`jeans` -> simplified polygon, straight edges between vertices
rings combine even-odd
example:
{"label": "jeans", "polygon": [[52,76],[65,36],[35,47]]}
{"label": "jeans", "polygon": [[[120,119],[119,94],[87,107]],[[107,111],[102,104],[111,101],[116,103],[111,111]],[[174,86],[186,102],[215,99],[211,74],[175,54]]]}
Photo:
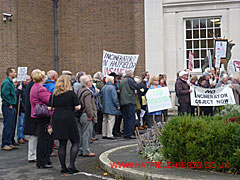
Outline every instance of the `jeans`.
{"label": "jeans", "polygon": [[25,137],[23,133],[24,129],[24,123],[25,117],[25,113],[21,113],[18,119],[17,130],[17,140],[21,140],[22,138],[22,141]]}
{"label": "jeans", "polygon": [[3,119],[3,123],[2,140],[2,147],[4,147],[6,145],[11,145],[13,144],[12,139],[13,134],[14,130],[14,125],[16,113],[16,109],[14,107],[11,109],[10,110],[9,106],[3,103],[2,106]]}
{"label": "jeans", "polygon": [[124,120],[124,136],[130,136],[134,135],[133,132],[134,134],[134,129],[136,121],[135,112],[135,104],[129,104],[121,106],[122,115]]}

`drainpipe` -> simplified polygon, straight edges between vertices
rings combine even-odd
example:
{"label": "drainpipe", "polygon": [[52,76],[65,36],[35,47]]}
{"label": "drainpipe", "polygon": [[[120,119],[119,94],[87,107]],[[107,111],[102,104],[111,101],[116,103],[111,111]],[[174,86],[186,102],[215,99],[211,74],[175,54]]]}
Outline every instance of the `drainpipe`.
{"label": "drainpipe", "polygon": [[58,52],[58,33],[57,18],[57,12],[58,4],[58,0],[53,0],[54,20],[54,52],[55,68],[58,73],[58,59],[59,61]]}

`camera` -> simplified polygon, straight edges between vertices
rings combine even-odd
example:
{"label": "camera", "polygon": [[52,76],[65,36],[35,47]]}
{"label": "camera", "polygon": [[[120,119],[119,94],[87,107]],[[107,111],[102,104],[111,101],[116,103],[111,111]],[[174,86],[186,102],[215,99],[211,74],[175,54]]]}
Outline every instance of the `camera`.
{"label": "camera", "polygon": [[11,20],[10,16],[11,18],[12,16],[12,14],[8,13],[3,13],[3,21],[5,22],[9,19],[10,22]]}

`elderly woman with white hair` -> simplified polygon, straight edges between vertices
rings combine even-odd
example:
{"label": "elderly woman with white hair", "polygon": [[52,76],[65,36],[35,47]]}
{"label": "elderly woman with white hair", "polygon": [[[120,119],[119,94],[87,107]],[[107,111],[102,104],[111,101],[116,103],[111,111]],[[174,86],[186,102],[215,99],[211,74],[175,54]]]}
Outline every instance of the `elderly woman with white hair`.
{"label": "elderly woman with white hair", "polygon": [[216,88],[221,87],[222,87],[228,84],[228,74],[224,73],[225,74],[220,75],[220,81],[216,84]]}
{"label": "elderly woman with white hair", "polygon": [[115,121],[115,116],[121,114],[119,110],[120,110],[120,105],[118,100],[117,93],[116,89],[114,85],[114,78],[113,76],[109,76],[106,78],[107,82],[106,85],[102,88],[101,95],[102,102],[103,108],[103,114],[102,133],[102,137],[103,139],[107,139],[114,140],[113,134],[112,134]]}

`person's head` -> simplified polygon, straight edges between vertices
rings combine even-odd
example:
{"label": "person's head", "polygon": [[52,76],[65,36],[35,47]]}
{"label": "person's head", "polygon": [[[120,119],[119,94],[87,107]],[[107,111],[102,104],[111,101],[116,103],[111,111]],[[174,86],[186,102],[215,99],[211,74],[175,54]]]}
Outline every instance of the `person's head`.
{"label": "person's head", "polygon": [[121,81],[124,77],[122,73],[118,73],[118,80]]}
{"label": "person's head", "polygon": [[24,81],[24,85],[27,85],[31,80],[31,78],[28,74],[26,77],[26,81]]}
{"label": "person's head", "polygon": [[37,83],[44,84],[45,80],[45,72],[40,70],[34,70],[32,73],[33,82]]}
{"label": "person's head", "polygon": [[80,78],[84,75],[86,75],[86,73],[84,72],[78,72],[76,75],[76,79],[79,83],[80,82]]}
{"label": "person's head", "polygon": [[178,71],[176,75],[177,75],[177,78],[179,78],[179,75],[181,71]]}
{"label": "person's head", "polygon": [[104,77],[105,76],[101,73],[103,72],[97,72],[93,75],[93,79],[102,81]]}
{"label": "person's head", "polygon": [[58,78],[58,74],[55,70],[51,70],[47,72],[47,75],[48,79],[49,79],[56,82]]}
{"label": "person's head", "polygon": [[209,80],[211,78],[211,74],[207,72],[204,72],[202,76],[206,79],[204,80]]}
{"label": "person's head", "polygon": [[228,75],[226,74],[222,74],[220,79],[221,79],[222,82],[226,83],[228,80]]}
{"label": "person's head", "polygon": [[146,72],[143,72],[142,76],[142,80],[145,79],[149,80],[150,79],[150,75],[148,71],[144,71]]}
{"label": "person's head", "polygon": [[133,79],[134,75],[133,72],[131,71],[133,70],[126,70],[125,73],[126,75],[132,77]]}
{"label": "person's head", "polygon": [[162,85],[164,84],[164,77],[161,73],[159,76],[159,84]]}
{"label": "person's head", "polygon": [[232,83],[234,84],[238,84],[240,81],[240,73],[238,72],[234,72],[231,77]]}
{"label": "person's head", "polygon": [[12,80],[15,87],[16,88],[18,84],[17,79],[18,78],[13,78]]}
{"label": "person's head", "polygon": [[206,83],[206,79],[202,76],[201,76],[198,81],[198,85],[199,84],[203,87],[204,87]]}
{"label": "person's head", "polygon": [[194,84],[198,81],[198,77],[194,75],[194,76],[191,77],[190,80],[191,83]]}
{"label": "person's head", "polygon": [[114,84],[114,77],[112,76],[107,76],[106,78],[106,82],[110,82],[110,83]]}
{"label": "person's head", "polygon": [[179,76],[180,78],[184,80],[188,80],[188,72],[184,71],[180,71]]}
{"label": "person's head", "polygon": [[15,69],[12,67],[8,67],[10,68],[7,68],[6,74],[10,79],[14,79],[17,75]]}
{"label": "person's head", "polygon": [[65,70],[66,71],[62,71],[62,75],[66,75],[68,77],[69,81],[71,81],[72,73],[71,71]]}
{"label": "person's head", "polygon": [[134,79],[138,84],[141,83],[141,78],[139,76],[135,76]]}
{"label": "person's head", "polygon": [[92,85],[92,82],[90,78],[88,77],[90,76],[85,75],[80,78],[80,82],[83,87],[88,87],[89,89]]}
{"label": "person's head", "polygon": [[66,75],[61,75],[56,82],[55,87],[55,89],[53,94],[57,96],[58,95],[62,94],[68,91],[71,91],[72,89],[71,82],[69,81],[69,77]]}
{"label": "person's head", "polygon": [[154,85],[158,85],[159,83],[159,78],[156,76],[152,76],[150,79],[150,80],[149,84]]}

